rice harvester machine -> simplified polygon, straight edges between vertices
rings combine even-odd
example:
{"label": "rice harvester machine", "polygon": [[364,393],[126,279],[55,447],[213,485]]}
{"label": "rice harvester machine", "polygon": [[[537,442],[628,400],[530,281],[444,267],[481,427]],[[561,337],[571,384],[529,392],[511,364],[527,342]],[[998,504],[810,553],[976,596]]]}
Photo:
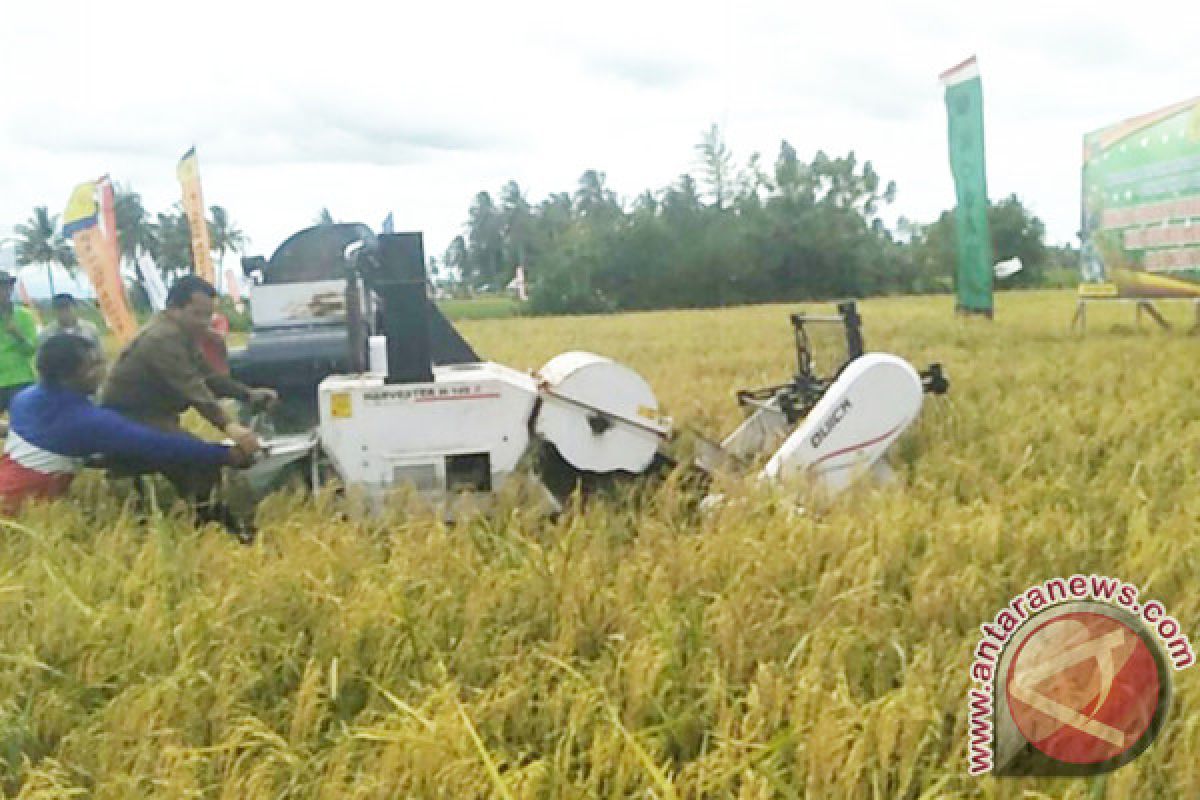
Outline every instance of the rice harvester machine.
{"label": "rice harvester machine", "polygon": [[[264,435],[265,455],[248,473],[253,486],[264,489],[288,465],[309,464],[312,484],[320,484],[327,474],[379,501],[403,485],[447,509],[463,495],[487,499],[520,473],[533,477],[554,508],[575,486],[645,475],[677,465],[670,452],[675,432],[649,384],[632,369],[598,354],[576,351],[560,354],[532,373],[479,358],[429,299],[421,233],[372,234],[365,226],[347,226],[328,247],[321,266],[294,270],[286,279],[251,287],[254,330],[245,351],[230,358],[235,376],[248,383],[277,387],[283,396],[299,391],[299,433]],[[879,465],[886,450],[916,418],[925,392],[944,393],[947,384],[938,364],[920,373],[898,356],[863,351],[860,323],[853,304],[842,304],[832,317],[796,314],[791,317],[799,357],[797,374],[785,384],[738,392],[738,402],[749,412],[743,424],[720,444],[699,438],[693,465],[703,473],[752,467],[768,480],[805,475],[833,493]],[[844,333],[846,357],[829,375],[818,375],[810,331],[831,326]],[[300,321],[281,325],[287,306]]]}

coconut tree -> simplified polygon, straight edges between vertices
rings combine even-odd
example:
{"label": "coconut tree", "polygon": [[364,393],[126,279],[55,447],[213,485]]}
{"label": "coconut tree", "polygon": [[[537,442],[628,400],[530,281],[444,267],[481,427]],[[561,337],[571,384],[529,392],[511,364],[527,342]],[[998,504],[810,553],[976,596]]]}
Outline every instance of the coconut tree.
{"label": "coconut tree", "polygon": [[227,252],[242,252],[247,242],[247,238],[242,231],[235,227],[226,210],[218,205],[212,205],[209,210],[211,217],[209,221],[210,246],[217,255],[219,272],[224,276],[223,259]]}
{"label": "coconut tree", "polygon": [[136,267],[140,255],[154,253],[155,243],[155,234],[153,222],[144,207],[140,195],[130,187],[118,186],[114,186],[114,210],[121,255],[127,265]]}
{"label": "coconut tree", "polygon": [[50,214],[46,206],[39,206],[34,208],[32,215],[26,223],[15,226],[16,240],[16,262],[18,266],[38,265],[46,268],[50,292],[55,293],[53,274],[53,265],[59,265],[73,275],[76,262],[73,250],[58,228],[58,216]]}
{"label": "coconut tree", "polygon": [[179,204],[175,204],[169,212],[156,214],[157,219],[152,228],[153,235],[151,253],[156,265],[168,285],[176,276],[194,270],[190,235],[186,217]]}

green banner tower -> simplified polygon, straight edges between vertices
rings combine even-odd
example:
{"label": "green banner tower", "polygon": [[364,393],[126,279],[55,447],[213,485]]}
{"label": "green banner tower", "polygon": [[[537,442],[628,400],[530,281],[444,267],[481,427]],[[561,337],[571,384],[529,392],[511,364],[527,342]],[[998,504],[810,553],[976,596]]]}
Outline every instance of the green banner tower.
{"label": "green banner tower", "polygon": [[990,318],[993,314],[992,273],[993,252],[987,217],[988,205],[986,181],[982,98],[982,88],[976,59],[973,55],[965,62],[943,73],[940,78],[944,86],[948,120],[949,153],[956,194],[957,270],[955,283],[957,295],[956,308],[959,312],[984,314]]}

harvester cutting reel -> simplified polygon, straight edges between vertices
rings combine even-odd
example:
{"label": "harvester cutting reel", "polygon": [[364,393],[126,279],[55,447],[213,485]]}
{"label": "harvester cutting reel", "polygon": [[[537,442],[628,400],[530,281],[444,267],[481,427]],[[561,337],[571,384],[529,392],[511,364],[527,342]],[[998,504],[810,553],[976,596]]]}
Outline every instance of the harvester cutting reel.
{"label": "harvester cutting reel", "polygon": [[[742,424],[719,444],[698,440],[696,464],[707,472],[744,469],[770,453],[759,474],[763,479],[784,480],[802,476],[828,494],[837,494],[867,472],[884,479],[891,474],[883,455],[918,416],[925,393],[944,394],[950,386],[938,362],[919,372],[897,355],[864,351],[860,317],[853,302],[838,304],[836,315],[791,314],[797,357],[797,370],[791,382],[736,392],[737,402],[748,413]],[[836,352],[825,375],[820,372],[816,338],[840,340],[830,349]]]}

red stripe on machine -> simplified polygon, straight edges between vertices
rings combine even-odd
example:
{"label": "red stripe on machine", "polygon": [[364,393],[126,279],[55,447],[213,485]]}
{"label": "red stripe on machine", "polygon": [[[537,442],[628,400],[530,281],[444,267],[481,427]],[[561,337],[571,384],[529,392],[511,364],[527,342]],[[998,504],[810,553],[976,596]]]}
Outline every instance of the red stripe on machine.
{"label": "red stripe on machine", "polygon": [[414,402],[420,403],[427,402],[435,402],[453,400],[484,399],[496,399],[502,395],[498,392],[486,393],[466,395],[450,395],[444,396],[422,397],[416,398]]}
{"label": "red stripe on machine", "polygon": [[828,454],[814,461],[810,468],[814,468],[828,460],[851,451],[859,450],[868,447],[881,441],[887,438],[896,432],[902,426],[898,425],[879,436],[857,444],[843,448]]}

